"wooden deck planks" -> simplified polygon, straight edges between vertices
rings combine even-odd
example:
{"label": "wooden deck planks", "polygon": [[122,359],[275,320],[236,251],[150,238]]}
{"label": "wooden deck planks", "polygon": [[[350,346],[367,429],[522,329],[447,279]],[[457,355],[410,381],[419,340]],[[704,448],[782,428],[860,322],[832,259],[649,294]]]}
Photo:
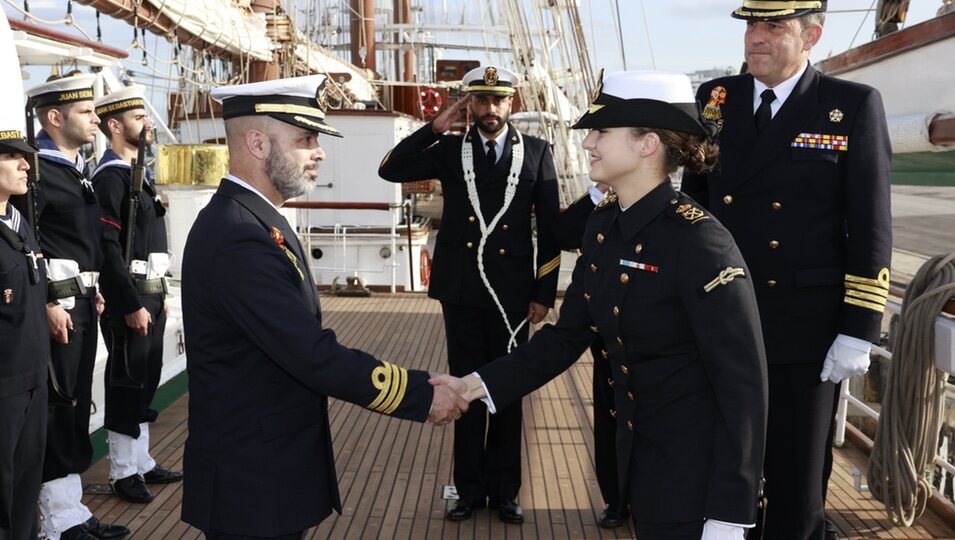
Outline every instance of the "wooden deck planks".
{"label": "wooden deck planks", "polygon": [[[393,419],[332,399],[329,414],[343,506],[343,516],[334,515],[308,533],[307,538],[498,539],[592,539],[631,538],[629,526],[610,531],[595,526],[603,505],[593,469],[591,358],[588,351],[570,370],[524,400],[523,481],[520,497],[527,521],[521,526],[500,523],[495,510],[478,510],[472,520],[456,524],[443,519],[449,504],[441,498],[443,485],[451,483],[453,430]],[[363,298],[322,297],[325,326],[334,329],[341,342],[402,366],[446,372],[445,343],[440,305],[419,292]],[[955,531],[927,512],[912,528],[891,528],[881,503],[855,491],[851,469],[865,470],[866,457],[853,447],[836,450],[827,511],[846,538],[955,538]],[[152,487],[157,499],[148,505],[133,505],[107,494],[96,494],[107,483],[108,462],[103,458],[83,476],[89,494],[84,499],[99,519],[129,525],[134,539],[199,539],[199,533],[180,521],[181,484]],[[166,467],[181,468],[183,447],[187,434],[187,395],[165,410],[151,429],[151,444],[156,461]]]}

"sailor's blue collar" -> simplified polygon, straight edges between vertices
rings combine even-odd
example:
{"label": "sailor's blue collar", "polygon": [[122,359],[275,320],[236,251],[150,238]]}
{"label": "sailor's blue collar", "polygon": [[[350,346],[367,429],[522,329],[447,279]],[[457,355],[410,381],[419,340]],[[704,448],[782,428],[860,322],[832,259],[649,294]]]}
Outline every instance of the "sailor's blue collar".
{"label": "sailor's blue collar", "polygon": [[36,135],[36,145],[39,150],[38,154],[40,158],[56,163],[73,168],[82,174],[84,170],[84,163],[82,158],[78,153],[75,160],[71,160],[63,153],[52,139],[42,130]]}

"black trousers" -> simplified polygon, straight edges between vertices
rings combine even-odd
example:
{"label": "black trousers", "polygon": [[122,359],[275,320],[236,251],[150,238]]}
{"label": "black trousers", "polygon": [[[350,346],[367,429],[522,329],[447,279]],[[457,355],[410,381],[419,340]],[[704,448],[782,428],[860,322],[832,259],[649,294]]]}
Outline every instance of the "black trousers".
{"label": "black trousers", "polygon": [[76,406],[50,406],[48,410],[47,436],[45,458],[43,465],[43,482],[85,472],[91,464],[93,450],[89,435],[89,424],[92,396],[92,378],[95,361],[98,335],[96,323],[97,319],[93,298],[76,297],[74,309],[69,310],[74,329],[65,345],[51,341],[51,352],[55,362],[62,366],[75,366],[73,391],[76,402]]}
{"label": "black trousers", "polygon": [[113,334],[109,327],[109,318],[104,317],[102,327],[105,344],[109,353],[105,378],[105,418],[104,427],[109,430],[135,438],[140,436],[140,424],[146,422],[154,422],[158,416],[158,412],[150,408],[151,403],[158,387],[163,367],[163,343],[166,320],[163,297],[159,296],[140,297],[140,301],[150,314],[154,323],[145,337],[135,333],[131,329],[127,333],[127,351],[130,367],[135,366],[135,378],[143,382],[143,388],[139,389],[109,385],[109,376],[113,361]]}
{"label": "black trousers", "polygon": [[819,381],[820,364],[769,365],[769,413],[764,471],[767,504],[761,525],[764,540],[820,540],[824,538],[823,486],[824,470],[829,449],[827,445],[832,424],[834,391],[833,383]]}
{"label": "black trousers", "polygon": [[37,450],[45,444],[47,411],[47,389],[45,385],[32,390],[0,398],[0,540],[23,540],[36,538],[36,506],[41,483],[42,453]]}
{"label": "black trousers", "polygon": [[[498,408],[496,414],[488,415],[486,405],[476,401],[454,425],[454,482],[461,501],[472,503],[482,501],[488,496],[492,501],[516,500],[521,482],[521,441],[522,407],[520,401],[505,408]],[[442,303],[447,339],[449,371],[452,376],[465,376],[499,357],[506,355],[509,335],[501,315],[495,310],[474,308]],[[513,326],[525,318],[527,313],[513,313],[508,315]],[[526,343],[528,332],[526,324],[517,337],[517,343]]]}
{"label": "black trousers", "polygon": [[616,454],[616,419],[610,412],[615,409],[614,388],[607,382],[613,378],[609,360],[602,355],[605,350],[603,340],[598,336],[591,345],[590,350],[593,357],[593,391],[594,453],[596,478],[604,501],[612,509],[618,511],[622,509]]}
{"label": "black trousers", "polygon": [[272,537],[259,537],[218,533],[214,531],[202,531],[207,540],[300,540],[304,535],[304,531],[287,535]]}

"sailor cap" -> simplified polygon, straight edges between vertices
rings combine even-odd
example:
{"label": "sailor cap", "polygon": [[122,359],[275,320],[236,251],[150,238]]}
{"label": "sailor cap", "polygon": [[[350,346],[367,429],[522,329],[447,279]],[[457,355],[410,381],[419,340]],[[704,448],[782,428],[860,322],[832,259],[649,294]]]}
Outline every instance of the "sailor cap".
{"label": "sailor cap", "polygon": [[211,91],[212,98],[223,105],[223,118],[227,120],[242,116],[265,115],[302,128],[338,137],[343,136],[339,131],[325,122],[325,116],[327,108],[326,87],[327,78],[323,75],[311,75],[307,76],[266,81],[216,88]]}
{"label": "sailor cap", "polygon": [[685,74],[656,71],[629,71],[610,74],[605,79],[602,72],[588,111],[574,124],[573,129],[624,127],[636,127],[666,129],[706,136],[707,132],[700,122],[698,108],[689,78]]}
{"label": "sailor cap", "polygon": [[88,74],[78,74],[49,81],[27,90],[26,95],[33,100],[34,107],[39,108],[54,105],[60,105],[83,101],[94,101],[93,85],[97,76]]}
{"label": "sailor cap", "polygon": [[96,100],[94,104],[96,115],[102,120],[111,116],[123,113],[123,112],[136,109],[145,109],[145,88],[143,85],[135,84],[111,93]]}
{"label": "sailor cap", "polygon": [[827,0],[801,1],[763,0],[744,0],[743,6],[734,11],[731,16],[738,19],[751,20],[779,20],[797,17],[814,12],[825,12],[827,7]]}
{"label": "sailor cap", "polygon": [[476,95],[488,95],[509,96],[515,93],[519,78],[515,73],[503,67],[491,66],[486,66],[473,69],[464,75],[462,82],[468,93]]}
{"label": "sailor cap", "polygon": [[25,126],[24,109],[18,105],[23,103],[23,95],[19,63],[11,31],[6,17],[0,17],[0,73],[10,79],[7,84],[0,85],[0,103],[4,104],[0,109],[0,153],[33,153],[37,150],[27,143],[23,133]]}

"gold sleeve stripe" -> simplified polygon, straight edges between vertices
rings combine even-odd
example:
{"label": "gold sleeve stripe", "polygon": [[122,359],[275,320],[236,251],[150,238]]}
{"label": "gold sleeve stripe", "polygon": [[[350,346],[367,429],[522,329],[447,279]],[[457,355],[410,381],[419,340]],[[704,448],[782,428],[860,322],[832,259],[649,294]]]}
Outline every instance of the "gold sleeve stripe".
{"label": "gold sleeve stripe", "polygon": [[845,283],[855,283],[888,289],[890,284],[890,274],[888,268],[881,268],[876,279],[862,277],[850,274],[845,274]]}
{"label": "gold sleeve stripe", "polygon": [[553,259],[542,266],[538,271],[537,279],[540,279],[544,277],[560,267],[561,257],[562,256],[558,255]]}
{"label": "gold sleeve stripe", "polygon": [[885,308],[883,305],[871,303],[866,301],[853,298],[847,296],[843,299],[845,303],[859,307],[869,309],[875,311],[879,313],[884,313]]}
{"label": "gold sleeve stripe", "polygon": [[854,290],[874,294],[883,297],[887,297],[889,293],[888,290],[880,287],[876,287],[848,282],[846,282],[844,287],[848,290]]}
{"label": "gold sleeve stripe", "polygon": [[880,296],[857,291],[853,290],[846,290],[845,294],[847,297],[851,297],[863,299],[883,305],[887,302],[886,298]]}
{"label": "gold sleeve stripe", "polygon": [[406,394],[408,376],[406,369],[385,362],[371,372],[372,385],[380,391],[376,399],[366,407],[380,413],[390,414],[394,412],[400,404]]}

